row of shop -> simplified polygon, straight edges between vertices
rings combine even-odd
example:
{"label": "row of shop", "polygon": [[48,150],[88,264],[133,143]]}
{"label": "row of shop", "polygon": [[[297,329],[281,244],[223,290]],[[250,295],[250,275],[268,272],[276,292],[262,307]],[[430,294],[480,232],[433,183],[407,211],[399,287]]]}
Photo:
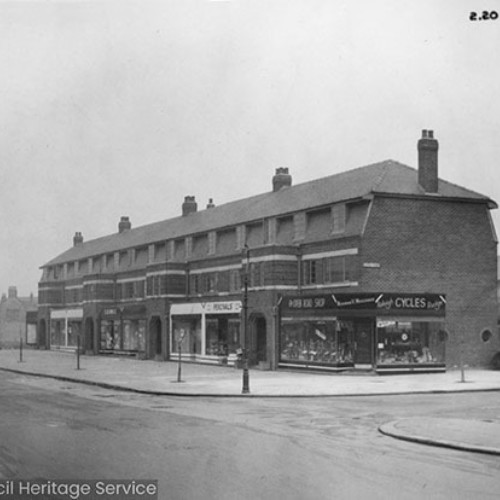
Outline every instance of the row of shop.
{"label": "row of shop", "polygon": [[[376,369],[380,371],[440,371],[445,369],[446,357],[446,297],[438,294],[326,294],[311,296],[281,296],[277,302],[278,306],[257,314],[250,300],[248,328],[250,360],[266,362],[272,367],[336,371],[350,369]],[[229,301],[199,302],[172,304],[167,315],[152,324],[145,305],[102,309],[97,320],[85,318],[83,308],[52,310],[50,314],[50,349],[75,349],[79,343],[97,354],[140,354],[152,349],[154,354],[163,354],[163,359],[183,357],[187,361],[234,364],[244,344],[243,312],[241,300]]]}

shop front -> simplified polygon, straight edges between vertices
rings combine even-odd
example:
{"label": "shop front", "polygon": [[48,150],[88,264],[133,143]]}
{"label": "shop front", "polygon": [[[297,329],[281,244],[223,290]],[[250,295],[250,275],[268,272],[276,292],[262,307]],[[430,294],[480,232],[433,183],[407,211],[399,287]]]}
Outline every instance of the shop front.
{"label": "shop front", "polygon": [[137,354],[145,352],[146,342],[146,310],[145,306],[125,306],[123,307],[107,308],[102,310],[100,324],[100,353],[111,354]]}
{"label": "shop front", "polygon": [[188,303],[172,305],[170,311],[170,352],[176,357],[180,354],[182,359],[211,363],[226,364],[234,364],[240,344],[241,310],[241,301],[227,301],[222,302]]}
{"label": "shop front", "polygon": [[52,310],[50,314],[50,348],[53,349],[72,350],[77,348],[79,336],[82,332],[83,318],[83,309],[79,308],[71,309]]}
{"label": "shop front", "polygon": [[445,371],[445,343],[446,339],[445,318],[446,300],[443,295],[430,294],[365,293],[361,294],[330,294],[310,296],[290,296],[281,298],[279,312],[279,366],[336,371],[350,369],[372,369],[381,373],[415,371]]}

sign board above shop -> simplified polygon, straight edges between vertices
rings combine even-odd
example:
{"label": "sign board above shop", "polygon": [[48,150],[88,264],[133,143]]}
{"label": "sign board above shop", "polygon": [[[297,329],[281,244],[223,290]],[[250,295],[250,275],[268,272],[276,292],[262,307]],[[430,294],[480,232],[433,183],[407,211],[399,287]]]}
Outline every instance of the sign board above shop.
{"label": "sign board above shop", "polygon": [[422,316],[445,316],[446,304],[446,299],[444,295],[440,294],[392,293],[360,293],[358,294],[330,294],[307,296],[284,296],[280,305],[282,312],[297,312],[302,310],[310,312],[314,310],[329,310],[336,314],[355,312],[362,312],[373,313],[377,315],[387,315],[402,314]]}
{"label": "sign board above shop", "polygon": [[209,314],[240,314],[242,307],[242,301],[220,301],[218,302],[201,302],[195,303],[173,304],[170,310],[170,315]]}

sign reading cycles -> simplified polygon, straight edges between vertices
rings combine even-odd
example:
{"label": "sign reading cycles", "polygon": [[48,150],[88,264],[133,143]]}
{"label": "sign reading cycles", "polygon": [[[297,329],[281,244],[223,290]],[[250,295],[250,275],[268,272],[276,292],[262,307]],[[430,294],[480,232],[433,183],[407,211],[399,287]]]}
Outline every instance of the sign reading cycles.
{"label": "sign reading cycles", "polygon": [[422,313],[444,316],[446,307],[446,299],[444,295],[440,294],[415,294],[377,293],[363,293],[359,294],[337,294],[306,296],[295,296],[283,297],[281,304],[282,310],[292,311],[317,309],[321,310],[328,309],[336,312],[343,311],[377,311],[377,313],[391,312]]}

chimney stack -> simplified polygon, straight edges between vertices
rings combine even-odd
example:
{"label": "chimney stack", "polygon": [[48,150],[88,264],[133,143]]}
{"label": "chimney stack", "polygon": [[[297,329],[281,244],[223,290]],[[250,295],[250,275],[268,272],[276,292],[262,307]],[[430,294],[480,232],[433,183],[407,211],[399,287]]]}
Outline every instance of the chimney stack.
{"label": "chimney stack", "polygon": [[184,201],[182,205],[182,215],[185,216],[189,215],[189,214],[197,212],[197,204],[195,200],[195,196],[185,196]]}
{"label": "chimney stack", "polygon": [[421,187],[428,193],[438,193],[438,142],[434,137],[433,130],[422,130],[422,137],[418,142],[418,181]]}
{"label": "chimney stack", "polygon": [[273,192],[276,192],[286,187],[290,187],[292,184],[292,178],[287,167],[280,167],[276,169],[275,174],[272,179],[273,188]]}
{"label": "chimney stack", "polygon": [[17,287],[15,286],[9,286],[8,289],[8,298],[16,298],[17,296]]}
{"label": "chimney stack", "polygon": [[122,216],[119,222],[118,229],[120,234],[121,233],[125,232],[131,229],[131,223],[128,216]]}
{"label": "chimney stack", "polygon": [[73,238],[73,246],[75,247],[83,244],[83,237],[81,232],[75,232],[75,234]]}
{"label": "chimney stack", "polygon": [[213,200],[214,199],[210,198],[208,203],[206,207],[208,209],[214,208],[215,206],[214,202],[213,204]]}

